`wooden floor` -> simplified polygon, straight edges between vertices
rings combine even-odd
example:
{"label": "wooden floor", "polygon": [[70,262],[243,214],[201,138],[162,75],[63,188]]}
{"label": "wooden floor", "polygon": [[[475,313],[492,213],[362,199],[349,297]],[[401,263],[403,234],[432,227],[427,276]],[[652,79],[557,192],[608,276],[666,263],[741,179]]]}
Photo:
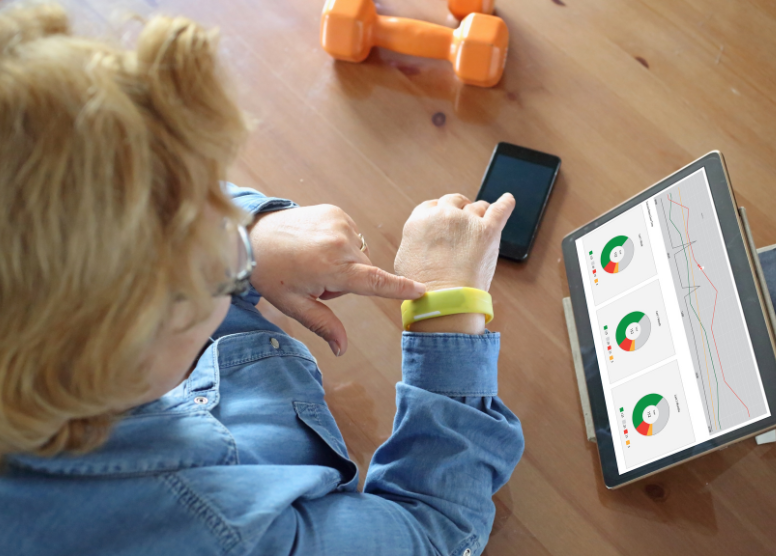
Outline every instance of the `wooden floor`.
{"label": "wooden floor", "polygon": [[[223,31],[223,56],[233,75],[244,107],[256,117],[256,129],[232,173],[233,182],[305,204],[332,203],[343,207],[356,221],[368,240],[374,263],[391,271],[403,224],[416,203],[454,191],[474,197],[494,144],[507,141],[560,155],[564,165],[528,263],[500,262],[492,288],[497,316],[490,329],[502,332],[499,394],[523,421],[527,449],[510,482],[496,495],[497,516],[486,555],[737,555],[776,554],[776,445],[760,446],[749,440],[617,491],[607,491],[602,481],[596,448],[586,440],[561,303],[565,288],[560,241],[569,232],[708,151],[718,149],[725,155],[739,203],[747,207],[757,246],[776,242],[776,4],[771,0],[497,0],[498,13],[507,23],[512,37],[504,78],[495,89],[460,87],[447,64],[376,51],[361,65],[333,62],[319,47],[321,0],[134,0],[71,0],[80,29],[101,29],[130,10],[145,16],[159,11],[184,14]],[[349,332],[350,350],[337,360],[322,341],[262,302],[260,307],[290,333],[306,342],[321,364],[330,405],[363,478],[374,449],[389,436],[394,412],[394,384],[400,380],[400,319],[398,302],[350,296],[330,302]],[[455,26],[443,0],[382,0],[378,10]]]}

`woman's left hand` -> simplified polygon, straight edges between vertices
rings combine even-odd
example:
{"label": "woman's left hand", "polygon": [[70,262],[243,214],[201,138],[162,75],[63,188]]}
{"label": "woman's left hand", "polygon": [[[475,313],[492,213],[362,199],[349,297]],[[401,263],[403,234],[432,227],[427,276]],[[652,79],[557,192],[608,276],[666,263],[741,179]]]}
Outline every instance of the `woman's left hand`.
{"label": "woman's left hand", "polygon": [[335,355],[342,355],[347,350],[347,335],[341,322],[327,306],[319,301],[330,299],[349,293],[399,299],[416,299],[425,293],[425,285],[391,274],[373,265],[368,256],[368,249],[361,251],[362,241],[354,221],[341,209],[331,204],[296,208],[262,214],[250,230],[251,243],[257,263],[250,282],[265,298],[282,312],[295,319],[328,342]]}

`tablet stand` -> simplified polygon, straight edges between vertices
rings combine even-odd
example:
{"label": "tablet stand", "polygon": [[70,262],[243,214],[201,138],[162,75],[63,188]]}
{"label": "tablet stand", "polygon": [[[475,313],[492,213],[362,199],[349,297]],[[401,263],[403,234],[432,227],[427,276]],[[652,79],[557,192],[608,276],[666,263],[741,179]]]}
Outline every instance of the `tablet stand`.
{"label": "tablet stand", "polygon": [[[751,252],[755,252],[759,255],[753,258],[756,277],[759,281],[763,292],[767,315],[771,322],[772,326],[776,331],[776,314],[773,307],[772,298],[776,298],[776,244],[756,250],[751,234],[745,208],[739,207],[739,213],[743,226],[744,238]],[[570,297],[564,297],[562,301],[566,320],[584,420],[587,439],[592,442],[596,442],[595,432],[578,336]],[[756,437],[757,444],[776,442],[776,430],[771,430]]]}

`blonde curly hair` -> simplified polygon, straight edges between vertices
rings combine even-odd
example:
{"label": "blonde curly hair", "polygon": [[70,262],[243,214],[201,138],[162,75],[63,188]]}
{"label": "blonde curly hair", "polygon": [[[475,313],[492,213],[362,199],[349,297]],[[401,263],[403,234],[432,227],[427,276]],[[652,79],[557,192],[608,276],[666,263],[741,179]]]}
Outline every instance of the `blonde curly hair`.
{"label": "blonde curly hair", "polygon": [[88,451],[105,440],[116,409],[148,389],[142,356],[160,330],[175,300],[189,299],[204,311],[210,305],[220,246],[213,238],[213,219],[201,217],[207,209],[238,220],[246,216],[233,206],[219,184],[246,133],[244,118],[225,89],[216,58],[217,35],[184,18],[155,17],[145,24],[134,51],[71,35],[67,16],[59,6],[48,5],[0,11],[0,455],[21,452],[49,455],[64,451]]}

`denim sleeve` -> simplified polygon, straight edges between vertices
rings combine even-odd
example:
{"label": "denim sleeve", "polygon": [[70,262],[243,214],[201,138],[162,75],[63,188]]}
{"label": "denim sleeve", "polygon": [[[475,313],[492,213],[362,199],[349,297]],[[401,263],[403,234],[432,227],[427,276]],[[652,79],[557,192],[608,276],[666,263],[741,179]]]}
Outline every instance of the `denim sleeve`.
{"label": "denim sleeve", "polygon": [[509,478],[523,452],[524,442],[520,422],[497,396],[497,364],[500,334],[469,335],[405,333],[403,339],[403,381],[397,385],[397,408],[392,435],[375,453],[368,472],[363,494],[337,494],[310,501],[299,501],[294,505],[296,537],[295,542],[300,554],[396,554],[461,556],[480,555],[486,544],[496,515],[492,497]]}
{"label": "denim sleeve", "polygon": [[229,182],[222,182],[225,190],[231,197],[234,203],[242,209],[254,215],[257,215],[264,212],[269,212],[297,207],[298,205],[290,200],[272,197],[268,197],[251,188],[240,187]]}
{"label": "denim sleeve", "polygon": [[391,500],[400,505],[420,524],[439,554],[458,556],[468,549],[475,555],[480,554],[488,539],[495,515],[492,497],[508,480],[523,452],[524,441],[520,422],[497,396],[497,365],[500,342],[499,333],[487,333],[482,335],[403,333],[403,381],[397,385],[397,407],[392,436],[374,453],[363,491]]}

